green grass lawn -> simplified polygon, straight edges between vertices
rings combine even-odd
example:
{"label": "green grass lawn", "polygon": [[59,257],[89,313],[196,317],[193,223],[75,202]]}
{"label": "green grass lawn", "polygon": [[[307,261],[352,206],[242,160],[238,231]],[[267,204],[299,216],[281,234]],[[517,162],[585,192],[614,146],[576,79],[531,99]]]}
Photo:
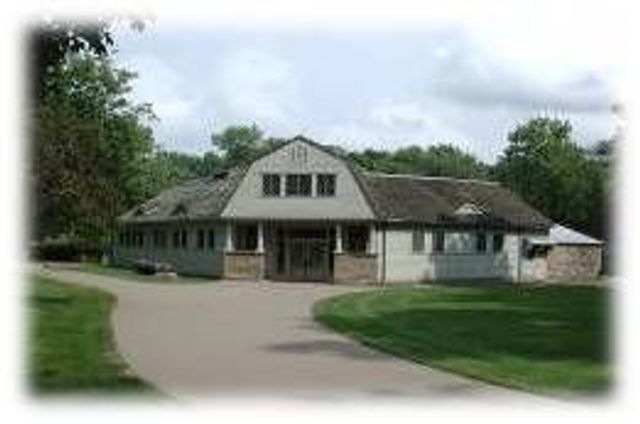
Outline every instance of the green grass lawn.
{"label": "green grass lawn", "polygon": [[122,267],[104,265],[97,263],[86,262],[75,265],[73,269],[77,270],[106,276],[110,276],[124,278],[138,282],[153,283],[163,283],[196,284],[209,283],[215,281],[214,278],[190,276],[179,276],[175,278],[170,276],[162,275],[144,275],[133,270]]}
{"label": "green grass lawn", "polygon": [[76,394],[135,393],[150,394],[156,392],[143,381],[127,373],[127,367],[115,352],[110,323],[110,314],[114,300],[111,295],[97,290],[68,285],[40,277],[31,277],[29,281],[31,285],[28,300],[29,331],[28,335],[29,381],[31,387],[37,394],[65,393]]}
{"label": "green grass lawn", "polygon": [[345,295],[320,301],[313,307],[316,319],[327,326],[373,347],[435,367],[501,385],[547,394],[601,392],[609,386],[612,376],[609,360],[609,310],[610,290],[599,287],[573,286],[492,286],[479,288],[457,287],[417,287],[393,288]]}

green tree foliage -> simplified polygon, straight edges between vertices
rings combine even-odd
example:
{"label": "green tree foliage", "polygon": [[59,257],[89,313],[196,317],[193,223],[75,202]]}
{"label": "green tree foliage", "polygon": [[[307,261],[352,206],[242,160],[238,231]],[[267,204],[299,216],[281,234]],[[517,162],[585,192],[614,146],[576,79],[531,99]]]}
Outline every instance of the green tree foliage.
{"label": "green tree foliage", "polygon": [[215,133],[211,135],[212,144],[221,154],[221,160],[225,167],[231,167],[239,164],[248,162],[267,152],[276,147],[284,142],[284,140],[275,138],[264,138],[263,132],[254,124],[249,125],[236,125],[230,126],[219,133]]}
{"label": "green tree foliage", "polygon": [[203,155],[197,155],[160,149],[155,149],[154,154],[150,156],[146,162],[144,169],[144,176],[145,182],[142,186],[146,189],[145,196],[148,198],[155,195],[164,189],[171,187],[187,180],[210,175],[226,167],[223,161],[215,152],[207,152]]}
{"label": "green tree foliage", "polygon": [[509,144],[496,165],[494,171],[496,178],[521,196],[532,205],[557,222],[563,223],[598,237],[604,237],[606,216],[608,211],[606,188],[608,177],[606,170],[599,162],[584,154],[571,138],[571,125],[565,121],[543,118],[537,118],[517,127],[508,137]]}
{"label": "green tree foliage", "polygon": [[33,183],[35,187],[36,237],[65,235],[93,241],[101,241],[108,235],[115,216],[131,205],[144,199],[149,191],[145,186],[144,167],[152,151],[153,139],[147,124],[153,117],[149,105],[132,103],[127,96],[134,74],[115,67],[108,58],[82,53],[69,56],[47,75],[43,96],[36,109],[33,151]]}
{"label": "green tree foliage", "polygon": [[403,147],[393,151],[367,149],[361,152],[354,152],[348,153],[348,157],[363,168],[372,171],[389,173],[412,174],[430,176],[445,176],[461,178],[471,178],[484,179],[488,177],[488,166],[473,156],[452,145],[442,144],[423,148],[416,146]]}
{"label": "green tree foliage", "polygon": [[44,89],[48,73],[52,71],[66,59],[68,55],[83,52],[106,58],[110,53],[114,43],[107,22],[101,21],[86,23],[80,23],[53,21],[45,24],[40,24],[31,30],[28,37],[31,69],[32,93],[32,98],[40,98],[46,93]]}

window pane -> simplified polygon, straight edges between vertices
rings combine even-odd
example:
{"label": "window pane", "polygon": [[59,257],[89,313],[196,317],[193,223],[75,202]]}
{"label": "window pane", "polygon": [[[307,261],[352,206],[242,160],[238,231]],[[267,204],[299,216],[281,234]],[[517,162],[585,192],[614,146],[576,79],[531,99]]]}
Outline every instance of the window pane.
{"label": "window pane", "polygon": [[200,229],[199,229],[197,233],[197,245],[198,249],[204,249],[205,245],[205,234],[204,230]]}
{"label": "window pane", "polygon": [[504,235],[502,234],[494,234],[493,239],[493,251],[497,253],[497,252],[501,252],[503,250],[504,240]]}
{"label": "window pane", "polygon": [[335,186],[336,176],[332,174],[317,174],[317,195],[322,197],[331,196],[335,196]]}
{"label": "window pane", "polygon": [[367,245],[369,240],[369,230],[367,226],[358,225],[356,226],[347,226],[345,231],[346,241],[345,247],[347,252],[352,253],[361,253],[366,252]]}
{"label": "window pane", "polygon": [[286,196],[310,196],[311,194],[312,179],[310,174],[290,174],[286,176]]}
{"label": "window pane", "polygon": [[210,249],[214,249],[215,247],[215,231],[211,229],[208,232],[208,248]]}
{"label": "window pane", "polygon": [[181,238],[180,243],[182,248],[186,248],[187,246],[187,231],[183,229],[182,231],[181,229]]}
{"label": "window pane", "polygon": [[476,251],[479,252],[485,252],[486,250],[486,234],[484,233],[477,233],[476,236]]}
{"label": "window pane", "polygon": [[245,224],[241,225],[237,225],[234,232],[235,242],[234,244],[237,250],[255,250],[257,247],[257,225],[253,224]]}
{"label": "window pane", "polygon": [[309,196],[311,195],[312,187],[312,176],[310,175],[300,175],[300,180],[299,195],[305,196]]}
{"label": "window pane", "polygon": [[424,239],[425,233],[423,227],[414,227],[412,237],[412,249],[414,253],[420,253],[424,252],[425,248],[425,244]]}
{"label": "window pane", "polygon": [[263,174],[263,196],[280,196],[280,175],[276,174]]}
{"label": "window pane", "polygon": [[444,252],[445,248],[445,233],[442,231],[435,231],[433,234],[433,245],[432,247],[434,252]]}
{"label": "window pane", "polygon": [[173,238],[172,243],[174,248],[175,248],[179,247],[180,239],[179,231],[177,230],[176,229],[173,233],[172,238]]}

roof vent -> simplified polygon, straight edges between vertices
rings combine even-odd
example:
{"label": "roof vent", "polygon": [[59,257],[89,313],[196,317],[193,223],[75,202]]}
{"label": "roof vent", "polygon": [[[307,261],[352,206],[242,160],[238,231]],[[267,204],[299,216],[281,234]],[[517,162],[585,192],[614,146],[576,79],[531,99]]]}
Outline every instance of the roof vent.
{"label": "roof vent", "polygon": [[482,210],[482,209],[475,205],[471,203],[465,203],[457,209],[454,213],[456,215],[482,215],[486,213]]}
{"label": "roof vent", "polygon": [[171,215],[183,215],[187,213],[187,207],[182,203],[177,204],[171,213]]}
{"label": "roof vent", "polygon": [[225,170],[224,171],[220,171],[213,173],[213,177],[216,181],[217,180],[223,179],[227,177],[229,173],[229,171]]}

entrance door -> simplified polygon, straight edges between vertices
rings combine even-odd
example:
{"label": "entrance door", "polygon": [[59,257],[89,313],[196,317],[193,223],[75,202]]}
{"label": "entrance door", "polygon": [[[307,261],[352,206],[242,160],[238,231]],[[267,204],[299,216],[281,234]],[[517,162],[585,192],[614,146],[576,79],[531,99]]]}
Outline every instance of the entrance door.
{"label": "entrance door", "polygon": [[328,279],[329,263],[329,255],[328,242],[326,238],[297,238],[293,237],[288,240],[289,265],[288,276],[293,279],[302,280],[320,281]]}

